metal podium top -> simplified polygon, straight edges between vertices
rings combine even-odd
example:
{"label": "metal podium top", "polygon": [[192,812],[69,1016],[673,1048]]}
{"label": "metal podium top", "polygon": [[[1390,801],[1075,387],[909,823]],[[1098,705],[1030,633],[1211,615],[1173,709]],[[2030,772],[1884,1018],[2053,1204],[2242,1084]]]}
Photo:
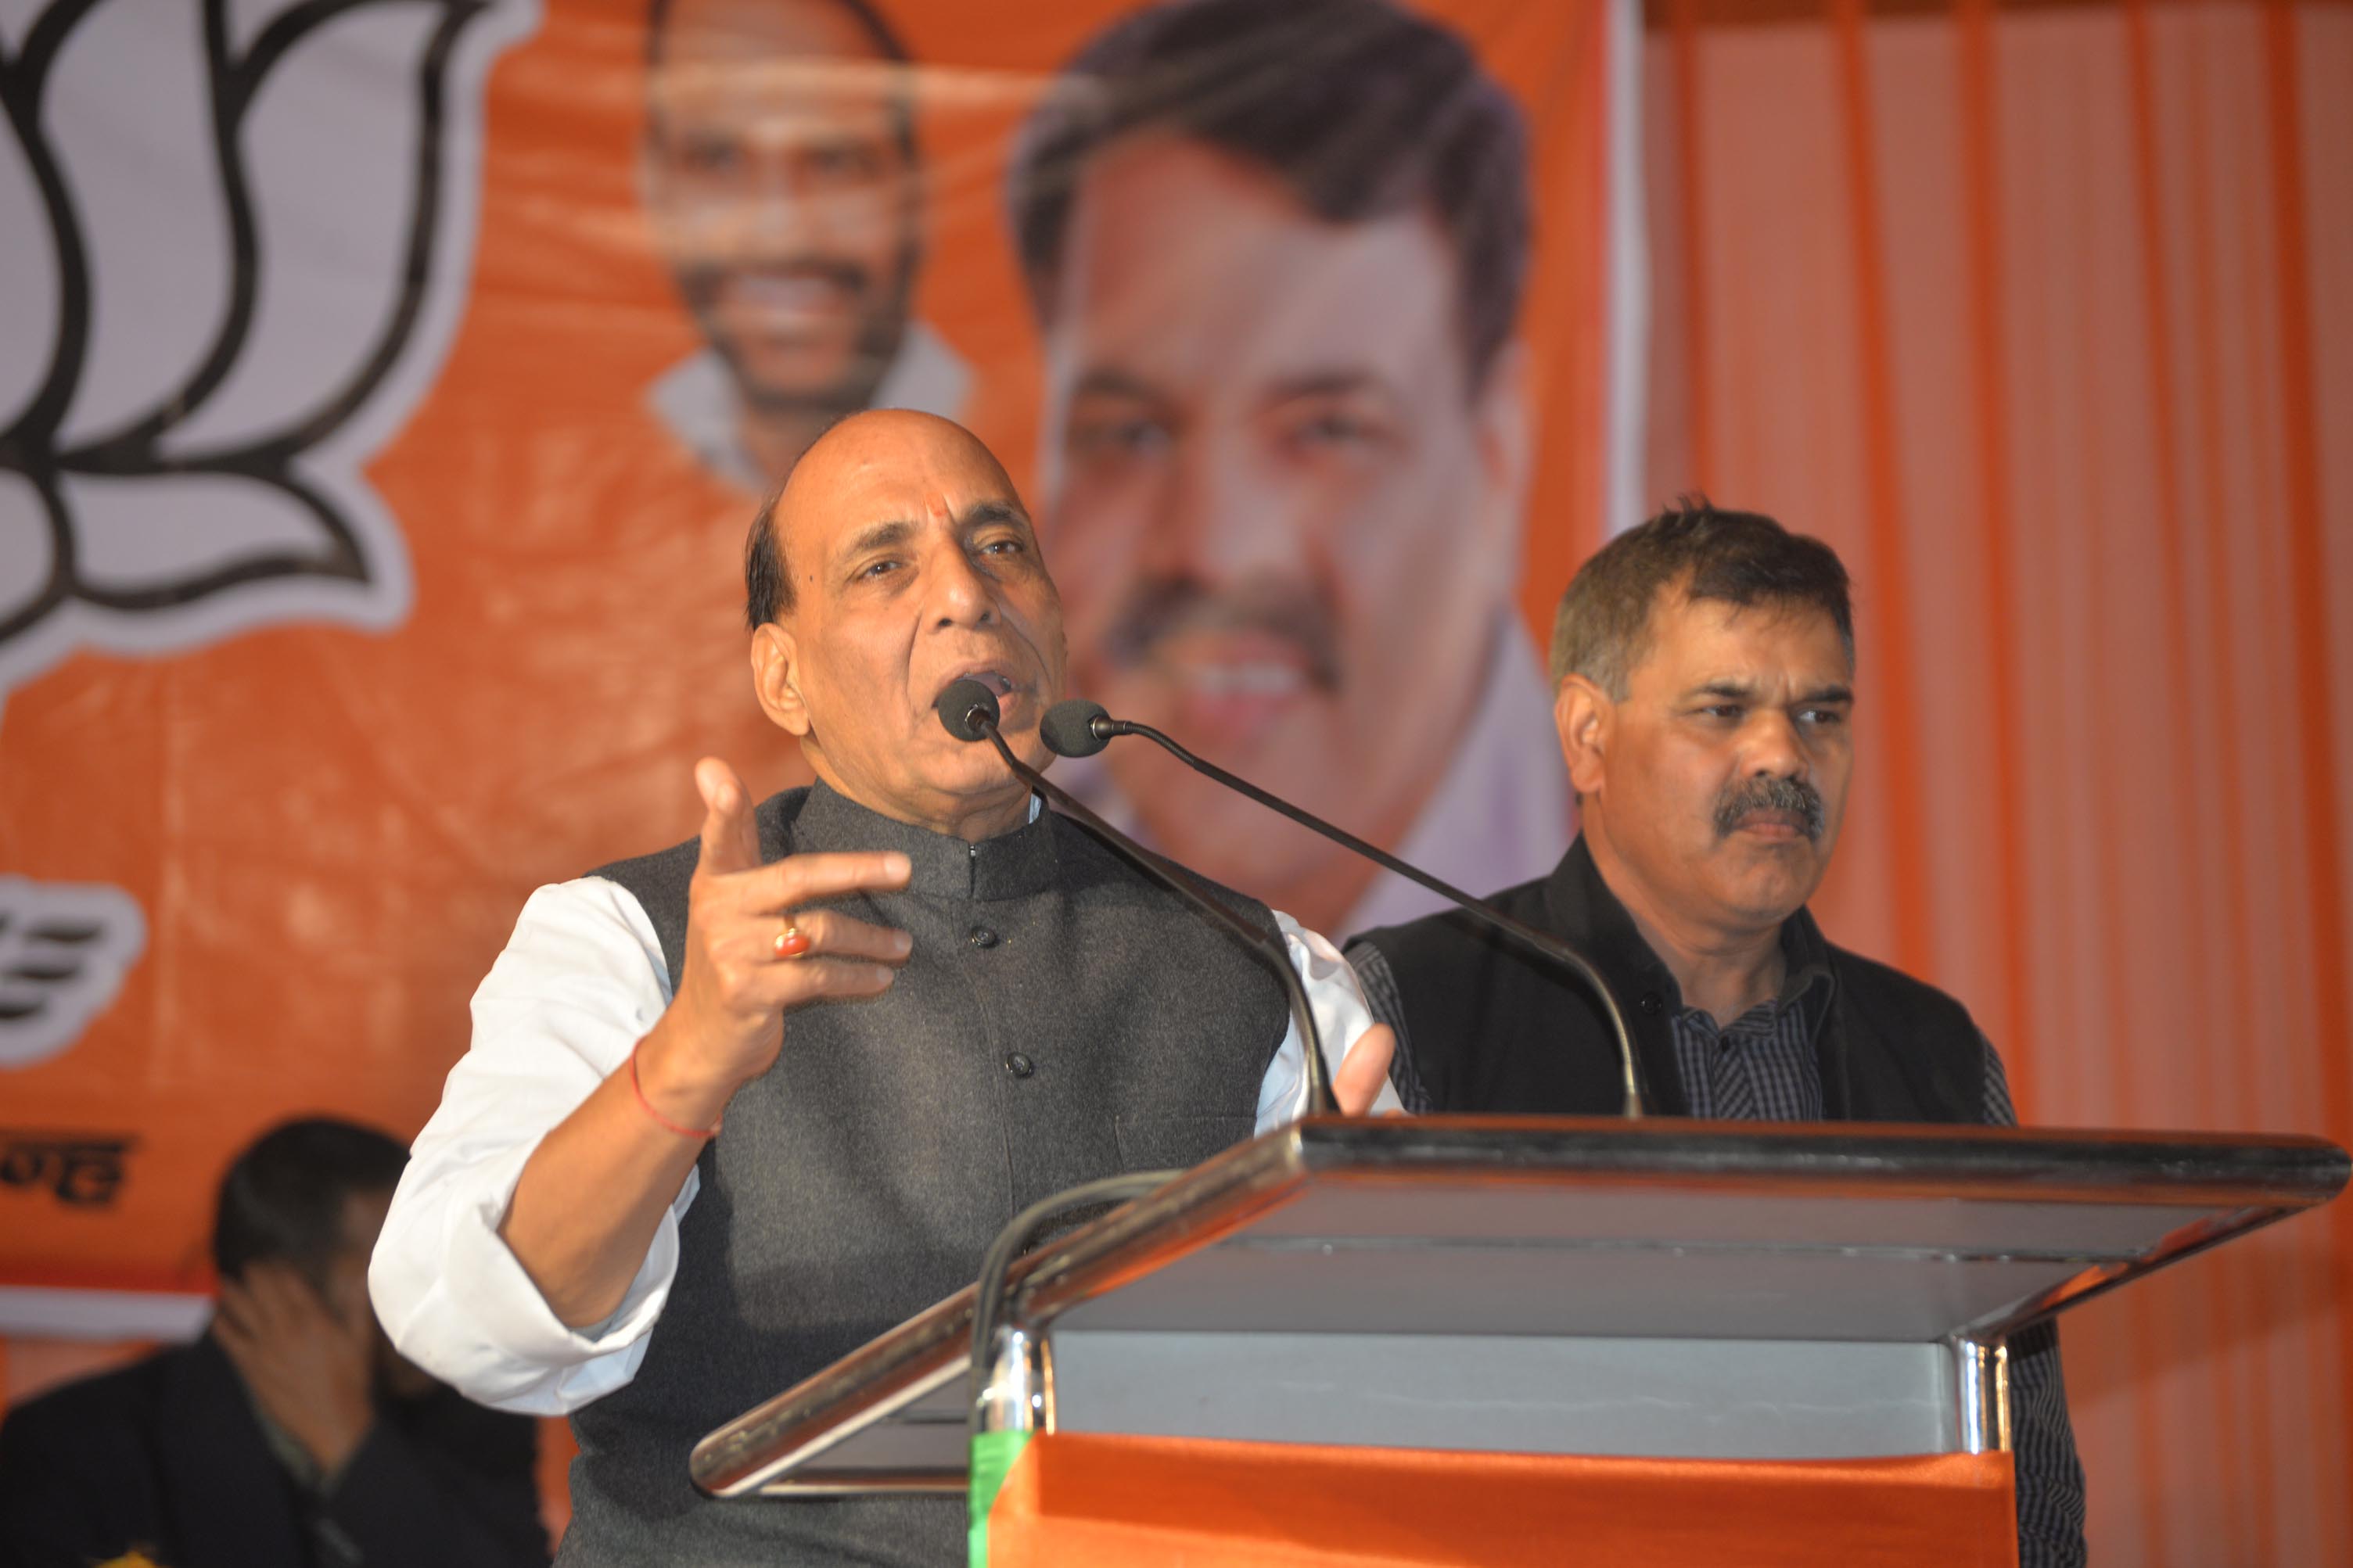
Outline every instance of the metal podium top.
{"label": "metal podium top", "polygon": [[[2344,1150],[2319,1139],[1853,1124],[1789,1125],[1558,1118],[1314,1118],[1261,1136],[1033,1253],[1017,1268],[1007,1321],[1031,1331],[1168,1331],[1811,1341],[1919,1344],[1998,1336],[2208,1247],[2331,1198],[2353,1169]],[[715,1493],[882,1486],[913,1451],[936,1452],[942,1426],[964,1424],[974,1292],[968,1288],[703,1438],[691,1458],[696,1483]]]}

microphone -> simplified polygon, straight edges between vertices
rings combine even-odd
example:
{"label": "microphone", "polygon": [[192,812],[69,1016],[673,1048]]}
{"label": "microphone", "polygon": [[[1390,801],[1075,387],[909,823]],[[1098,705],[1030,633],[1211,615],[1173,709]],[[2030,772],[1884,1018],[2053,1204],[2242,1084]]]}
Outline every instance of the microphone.
{"label": "microphone", "polygon": [[1304,1071],[1311,1113],[1335,1112],[1319,1033],[1303,986],[1279,934],[1271,935],[1218,900],[1179,877],[1170,863],[1150,852],[1015,755],[999,732],[1000,708],[997,697],[984,683],[967,677],[950,683],[935,700],[935,710],[947,731],[961,742],[988,741],[1016,776],[1092,829],[1140,871],[1229,931],[1270,961],[1284,988],[1304,1051]]}
{"label": "microphone", "polygon": [[1081,699],[1070,699],[1049,709],[1040,724],[1040,736],[1054,753],[1066,758],[1082,758],[1100,753],[1119,731],[1102,704]]}
{"label": "microphone", "polygon": [[1634,1050],[1621,1008],[1609,984],[1592,962],[1568,943],[1504,914],[1416,867],[1198,756],[1167,735],[1146,724],[1113,718],[1101,704],[1075,698],[1054,705],[1040,722],[1040,736],[1058,755],[1078,758],[1101,752],[1118,735],[1138,735],[1154,742],[1193,770],[1384,868],[1439,894],[1493,930],[1573,971],[1599,998],[1620,1057],[1623,1117],[1632,1121],[1645,1114]]}
{"label": "microphone", "polygon": [[1002,713],[996,695],[981,681],[965,677],[949,684],[935,700],[935,710],[948,733],[961,742],[976,742],[992,735]]}

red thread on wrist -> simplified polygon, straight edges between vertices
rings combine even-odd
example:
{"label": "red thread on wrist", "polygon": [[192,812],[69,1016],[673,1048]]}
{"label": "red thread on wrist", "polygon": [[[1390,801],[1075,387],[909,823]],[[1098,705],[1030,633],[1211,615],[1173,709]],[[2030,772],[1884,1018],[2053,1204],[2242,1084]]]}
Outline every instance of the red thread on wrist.
{"label": "red thread on wrist", "polygon": [[632,1089],[638,1104],[652,1121],[666,1130],[681,1137],[695,1140],[705,1140],[717,1136],[723,1127],[723,1114],[707,1130],[691,1128],[671,1121],[652,1106],[643,1092],[638,1070],[637,1047],[633,1047],[629,1059],[629,1071]]}

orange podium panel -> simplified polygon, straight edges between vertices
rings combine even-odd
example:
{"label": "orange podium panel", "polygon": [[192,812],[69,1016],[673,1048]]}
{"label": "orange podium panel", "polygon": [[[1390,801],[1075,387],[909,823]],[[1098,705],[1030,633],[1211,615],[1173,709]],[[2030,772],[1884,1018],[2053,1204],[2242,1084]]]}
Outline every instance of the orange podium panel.
{"label": "orange podium panel", "polygon": [[1032,1436],[1006,1476],[988,1516],[987,1568],[1055,1568],[1114,1563],[1130,1568],[1311,1568],[1324,1564],[1554,1564],[1571,1560],[1630,1568],[1805,1568],[1833,1562],[1844,1568],[2013,1568],[2017,1564],[2011,1456],[2000,1452],[1845,1460],[1672,1460],[1319,1446],[1057,1432]]}

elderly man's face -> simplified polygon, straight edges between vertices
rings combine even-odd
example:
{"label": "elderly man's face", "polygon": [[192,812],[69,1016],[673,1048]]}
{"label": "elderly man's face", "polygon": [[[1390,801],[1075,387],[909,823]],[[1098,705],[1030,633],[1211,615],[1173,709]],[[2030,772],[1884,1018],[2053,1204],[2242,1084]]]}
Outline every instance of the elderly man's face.
{"label": "elderly man's face", "polygon": [[[1118,714],[1167,727],[1201,752],[1370,837],[1392,839],[1411,824],[1473,701],[1517,563],[1519,408],[1514,377],[1497,374],[1478,396],[1468,389],[1452,255],[1435,219],[1418,211],[1346,226],[1320,221],[1272,174],[1194,141],[1138,138],[1092,160],[1078,185],[1054,319],[1046,323],[1045,479],[1050,534],[1072,609],[1074,653],[1085,689]],[[1307,836],[1272,830],[1253,808],[1143,746],[1109,753],[1115,778],[1162,846],[1212,875],[1258,888],[1279,886],[1332,851]]]}
{"label": "elderly man's face", "polygon": [[[952,831],[1027,796],[989,744],[961,742],[944,731],[933,705],[952,680],[975,676],[999,693],[1002,733],[1024,760],[1039,766],[1049,758],[1037,732],[1040,717],[1063,694],[1067,669],[1060,604],[1018,495],[986,447],[955,425],[925,416],[892,412],[864,415],[828,434],[802,460],[780,505],[777,522],[797,602],[755,645],[755,675],[773,714],[803,740],[813,768],[839,792],[885,815]],[[762,664],[763,646],[782,649],[782,659]]]}
{"label": "elderly man's face", "polygon": [[818,0],[679,0],[669,18],[649,103],[648,180],[652,216],[688,305],[755,407],[863,407],[895,354],[905,321],[917,223],[916,178],[898,132],[892,73],[863,30],[839,7]]}
{"label": "elderly man's face", "polygon": [[1597,749],[1565,737],[1573,783],[1583,796],[1587,834],[1605,836],[1614,858],[1633,878],[1628,904],[1697,931],[1753,932],[1777,927],[1811,897],[1825,873],[1841,826],[1852,768],[1852,663],[1833,620],[1810,606],[1738,606],[1672,590],[1651,609],[1648,656],[1630,672],[1626,699],[1609,704]]}

